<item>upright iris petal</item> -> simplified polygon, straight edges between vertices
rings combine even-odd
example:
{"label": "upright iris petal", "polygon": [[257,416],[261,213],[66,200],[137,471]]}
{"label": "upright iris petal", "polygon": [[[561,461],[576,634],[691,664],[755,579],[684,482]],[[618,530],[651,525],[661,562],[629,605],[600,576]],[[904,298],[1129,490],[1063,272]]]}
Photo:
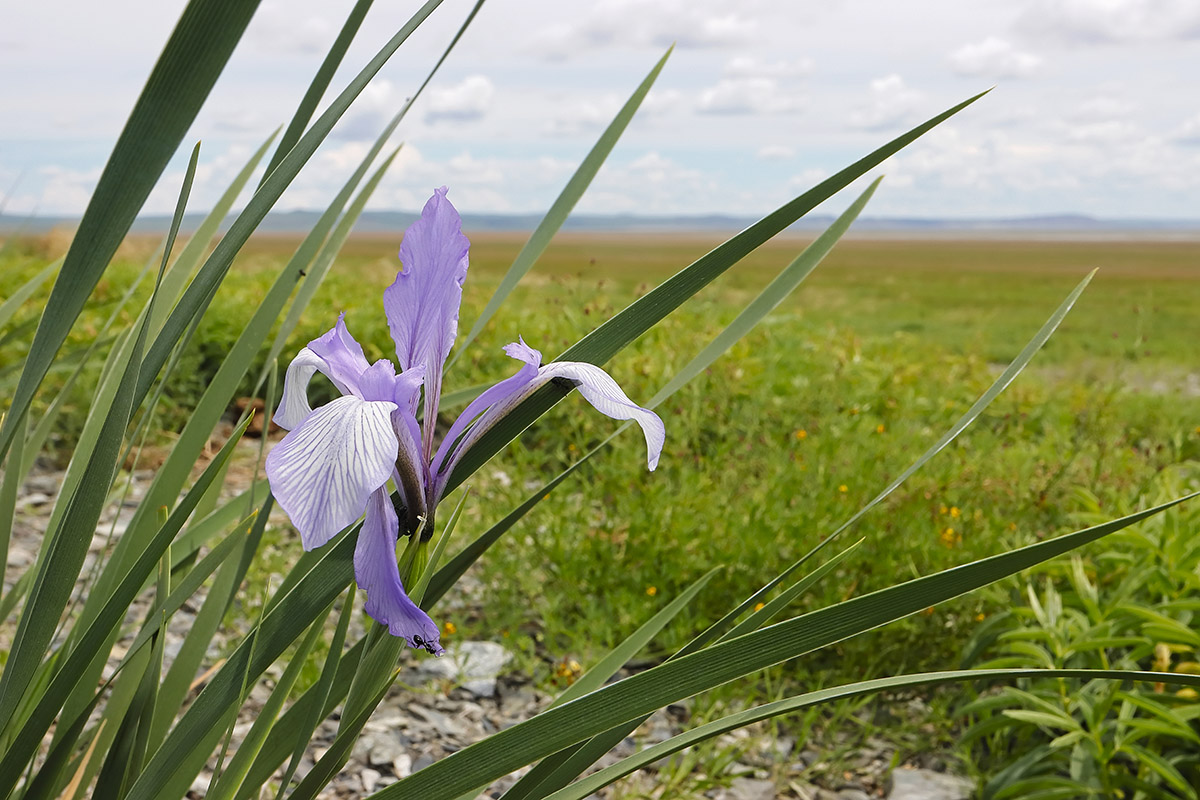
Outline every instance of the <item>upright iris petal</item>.
{"label": "upright iris petal", "polygon": [[[461,231],[461,220],[442,187],[427,202],[420,217],[406,232],[400,249],[401,271],[383,294],[384,308],[400,368],[385,359],[370,365],[340,316],[333,328],[301,350],[289,366],[276,422],[290,433],[269,453],[265,467],[274,494],[293,521],[307,550],[320,546],[362,516],[354,560],[356,582],[367,593],[366,612],[411,646],[441,655],[438,627],[406,594],[394,551],[400,535],[432,534],[434,513],[453,468],[469,448],[533,392],[551,380],[567,381],[602,414],[639,423],[646,438],[649,469],[656,467],[664,442],[664,427],[658,415],[633,403],[610,376],[595,365],[577,362],[541,363],[541,354],[520,340],[505,347],[506,353],[523,364],[516,373],[481,393],[461,414],[434,453],[434,435],[444,364],[456,337],[459,308],[468,265],[469,242]],[[319,371],[344,395],[315,410],[308,403],[307,385]],[[387,491],[391,479],[406,510],[403,525]],[[415,418],[422,387],[424,391],[423,424]]]}
{"label": "upright iris petal", "polygon": [[393,284],[384,291],[384,307],[400,366],[406,370],[423,364],[426,376],[423,450],[427,460],[432,453],[432,440],[440,395],[443,368],[456,337],[463,284],[467,275],[469,242],[461,230],[461,218],[446,197],[447,187],[441,187],[426,203],[420,219],[406,231],[399,252],[402,268]]}

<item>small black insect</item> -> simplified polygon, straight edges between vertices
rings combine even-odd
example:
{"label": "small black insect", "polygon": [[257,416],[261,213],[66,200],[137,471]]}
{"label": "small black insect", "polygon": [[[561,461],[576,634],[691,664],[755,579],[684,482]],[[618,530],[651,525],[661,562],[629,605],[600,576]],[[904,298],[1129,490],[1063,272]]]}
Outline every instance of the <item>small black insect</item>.
{"label": "small black insect", "polygon": [[414,635],[412,638],[417,647],[423,648],[430,653],[436,655],[437,649],[433,643],[425,641],[420,635]]}

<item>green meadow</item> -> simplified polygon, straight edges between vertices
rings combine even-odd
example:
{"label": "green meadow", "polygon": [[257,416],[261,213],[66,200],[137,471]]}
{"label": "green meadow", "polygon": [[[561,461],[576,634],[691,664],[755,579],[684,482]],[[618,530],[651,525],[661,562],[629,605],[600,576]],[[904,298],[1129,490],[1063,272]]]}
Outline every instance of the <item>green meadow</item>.
{"label": "green meadow", "polygon": [[[440,617],[453,638],[500,640],[519,655],[513,665],[541,684],[565,681],[572,660],[589,665],[710,568],[721,567],[706,589],[643,656],[646,664],[665,656],[831,533],[935,442],[989,385],[1075,285],[1094,268],[1098,274],[1062,327],[1025,372],[969,430],[830,546],[829,555],[862,540],[855,552],[798,601],[797,611],[821,606],[1085,526],[1098,508],[1110,517],[1150,496],[1163,471],[1200,460],[1200,243],[1163,241],[1047,241],[860,238],[845,240],[791,298],[720,361],[658,409],[667,426],[667,443],[657,472],[646,471],[644,444],[634,428],[552,493],[482,560]],[[520,335],[548,359],[721,240],[701,236],[563,234],[445,378],[446,392],[498,380],[514,370],[500,348]],[[857,678],[959,666],[976,631],[1024,597],[1024,583],[1014,581],[936,608],[771,671],[717,699],[748,703],[846,676]],[[806,242],[784,237],[765,246],[610,362],[606,367],[634,401],[647,399],[709,341]],[[570,396],[474,477],[455,539],[464,544],[609,435],[616,425]],[[261,235],[243,253],[189,346],[161,408],[164,447],[296,242]],[[352,237],[287,346],[284,359],[333,324],[340,310],[371,361],[390,354],[380,292],[395,277],[398,235]],[[976,689],[959,684],[930,696],[932,726],[872,707],[843,707],[841,725],[859,733],[881,725],[915,749],[951,746],[955,708]],[[520,235],[475,235],[459,333],[465,333],[523,243]],[[133,241],[110,269],[64,350],[67,356],[90,343],[151,254],[151,245]],[[47,287],[26,305],[0,343],[0,390],[10,393]],[[58,254],[29,241],[0,253],[0,296],[5,297]],[[299,539],[282,524],[268,531],[268,556],[251,568],[250,581],[263,587],[300,555]],[[48,457],[65,462],[86,410],[87,386],[75,389]],[[234,613],[256,613],[252,599]]]}

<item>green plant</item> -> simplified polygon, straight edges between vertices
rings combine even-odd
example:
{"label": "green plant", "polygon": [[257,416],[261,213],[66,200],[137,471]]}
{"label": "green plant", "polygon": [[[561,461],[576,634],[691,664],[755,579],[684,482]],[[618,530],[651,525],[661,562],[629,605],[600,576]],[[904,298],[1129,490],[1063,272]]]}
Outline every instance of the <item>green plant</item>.
{"label": "green plant", "polygon": [[[1158,797],[1196,798],[1200,777],[1200,703],[1195,689],[1176,689],[1161,682],[1150,686],[1070,679],[1036,679],[998,688],[961,709],[970,723],[963,739],[972,754],[970,760],[986,772],[985,798],[1079,796],[1078,792],[1101,798]],[[1200,573],[1200,514],[1194,509],[1173,509],[1131,532],[1122,532],[1106,543],[1106,549],[1089,557],[1074,556],[1067,566],[1045,565],[1007,598],[1013,607],[981,626],[966,657],[967,664],[986,668],[1149,669],[1200,675],[1200,638],[1194,628]],[[1200,482],[1200,465],[1191,463],[1166,470],[1158,476],[1142,501],[1151,501]],[[1080,491],[1081,517],[1096,518],[1100,513],[1095,497]]]}
{"label": "green plant", "polygon": [[[201,368],[214,370],[120,536],[105,543],[103,559],[87,559],[101,513],[130,486],[122,467],[150,439],[159,408],[188,362],[188,347],[201,327],[223,316],[213,304],[242,246],[380,68],[441,3],[426,1],[314,120],[313,114],[371,3],[358,2],[268,162],[265,178],[210,253],[207,248],[236,193],[233,186],[184,248],[174,247],[200,158],[193,149],[169,232],[150,268],[155,280],[104,351],[87,349],[74,369],[100,369],[37,559],[0,598],[12,635],[0,681],[0,797],[178,798],[210,764],[209,798],[252,798],[269,785],[279,797],[313,798],[346,763],[359,733],[393,682],[406,643],[376,625],[361,633],[349,625],[356,605],[352,557],[361,524],[350,524],[318,550],[299,555],[220,665],[208,665],[205,656],[263,543],[274,500],[260,482],[230,500],[220,493],[237,443],[251,421],[246,414],[196,477],[192,470],[209,454],[212,432],[247,377],[272,408],[280,394],[275,364],[394,155],[383,147],[440,63],[389,123],[243,323],[207,334],[225,345],[199,353]],[[797,613],[794,604],[857,552],[853,544],[818,560],[828,546],[967,430],[1024,369],[1062,322],[1092,277],[1080,279],[998,377],[977,387],[975,402],[951,415],[946,431],[864,503],[854,502],[820,523],[821,541],[737,603],[662,663],[620,681],[608,682],[706,588],[713,572],[698,578],[598,659],[541,714],[447,756],[377,793],[378,797],[458,798],[526,765],[535,765],[509,792],[510,799],[583,797],[653,761],[738,727],[842,699],[949,682],[1039,676],[1174,682],[1200,687],[1200,676],[1129,670],[962,670],[851,681],[728,714],[581,778],[600,757],[656,709],[887,625],[1126,529],[1190,498],[1189,494],[1066,534]],[[0,429],[0,455],[7,465],[0,487],[0,551],[8,549],[16,491],[61,411],[61,391],[39,416],[33,404],[110,262],[244,32],[257,3],[191,0],[117,141],[40,316]],[[791,224],[972,103],[977,95],[931,118],[787,202],[633,301],[563,351],[557,359],[601,366]],[[700,338],[696,355],[660,375],[646,407],[659,407],[731,349],[803,282],[857,218],[879,184],[876,179],[816,240],[796,253],[724,325]],[[665,55],[635,90],[572,176],[459,345],[463,353],[535,263],[600,168],[666,63]],[[605,449],[623,427],[580,455],[561,456],[568,466],[444,560],[438,560],[462,504],[447,516],[427,566],[421,609],[434,610],[475,562],[540,503]],[[468,447],[430,503],[459,487],[575,388],[553,381],[537,390]],[[336,713],[338,734],[310,768],[298,773],[315,728]],[[267,696],[238,747],[231,748],[233,731],[250,692],[260,685]],[[196,609],[178,652],[168,657],[164,630],[186,603]],[[309,661],[321,665],[316,681],[291,700]],[[433,413],[469,401],[476,389],[443,396]],[[859,344],[841,342],[839,367],[853,369]],[[245,182],[275,141],[272,136],[246,165],[239,180]],[[448,56],[479,8],[478,2],[445,49]],[[198,674],[204,688],[190,696]]]}

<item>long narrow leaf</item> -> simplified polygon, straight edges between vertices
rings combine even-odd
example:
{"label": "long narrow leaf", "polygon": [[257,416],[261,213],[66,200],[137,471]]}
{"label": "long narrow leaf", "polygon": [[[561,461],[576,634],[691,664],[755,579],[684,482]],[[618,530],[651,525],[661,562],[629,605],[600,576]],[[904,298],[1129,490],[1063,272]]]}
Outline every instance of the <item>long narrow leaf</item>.
{"label": "long narrow leaf", "polygon": [[547,800],[581,800],[617,780],[660,759],[724,733],[761,721],[829,702],[919,686],[933,686],[954,682],[1055,678],[1100,679],[1123,681],[1161,682],[1200,687],[1200,676],[1140,671],[1047,669],[1043,670],[967,670],[912,674],[873,680],[824,689],[742,711],[700,726],[649,747],[547,796]]}
{"label": "long narrow leaf", "polygon": [[[190,0],[141,93],[103,171],[82,218],[48,302],[11,404],[17,418],[26,409],[95,285],[193,121],[258,6],[258,0]],[[0,430],[0,457],[8,450],[15,432],[12,414]]]}
{"label": "long narrow leaf", "polygon": [[374,795],[379,800],[408,797],[454,796],[502,776],[522,766],[621,723],[708,689],[886,624],[1021,571],[1157,514],[1200,493],[1196,493],[1107,523],[931,575],[796,617],[750,634],[728,640],[638,674],[546,712],[451,755]]}
{"label": "long narrow leaf", "polygon": [[460,344],[451,364],[455,362],[459,356],[473,341],[545,250],[590,184],[646,97],[672,52],[673,45],[660,59],[610,123],[563,189],[517,256],[478,318]]}
{"label": "long narrow leaf", "polygon": [[[601,365],[747,255],[818,205],[931,129],[979,99],[980,93],[905,133],[777,209],[667,280],[597,328],[557,357],[556,361],[580,361]],[[452,490],[571,390],[551,384],[535,393],[484,435],[464,454],[447,483],[447,491]]]}
{"label": "long narrow leaf", "polygon": [[[185,175],[154,292],[137,328],[131,353],[123,369],[111,409],[78,488],[72,495],[61,525],[49,533],[37,566],[37,574],[31,589],[32,600],[22,613],[0,684],[0,729],[6,727],[46,652],[57,624],[73,589],[117,468],[116,459],[132,409],[133,392],[150,316],[159,284],[190,193],[199,151],[194,149]],[[24,419],[24,407],[20,406],[14,424]]]}
{"label": "long narrow leaf", "polygon": [[109,638],[111,629],[118,625],[144,583],[144,575],[157,564],[205,491],[230,457],[238,440],[248,424],[248,419],[231,438],[210,464],[192,489],[159,530],[157,535],[126,575],[94,621],[80,638],[77,646],[67,658],[47,688],[38,695],[35,709],[20,729],[12,745],[0,761],[0,797],[6,796],[19,777],[22,766],[33,756],[39,742],[54,720],[60,706],[75,686],[81,671],[94,657],[101,644]]}

